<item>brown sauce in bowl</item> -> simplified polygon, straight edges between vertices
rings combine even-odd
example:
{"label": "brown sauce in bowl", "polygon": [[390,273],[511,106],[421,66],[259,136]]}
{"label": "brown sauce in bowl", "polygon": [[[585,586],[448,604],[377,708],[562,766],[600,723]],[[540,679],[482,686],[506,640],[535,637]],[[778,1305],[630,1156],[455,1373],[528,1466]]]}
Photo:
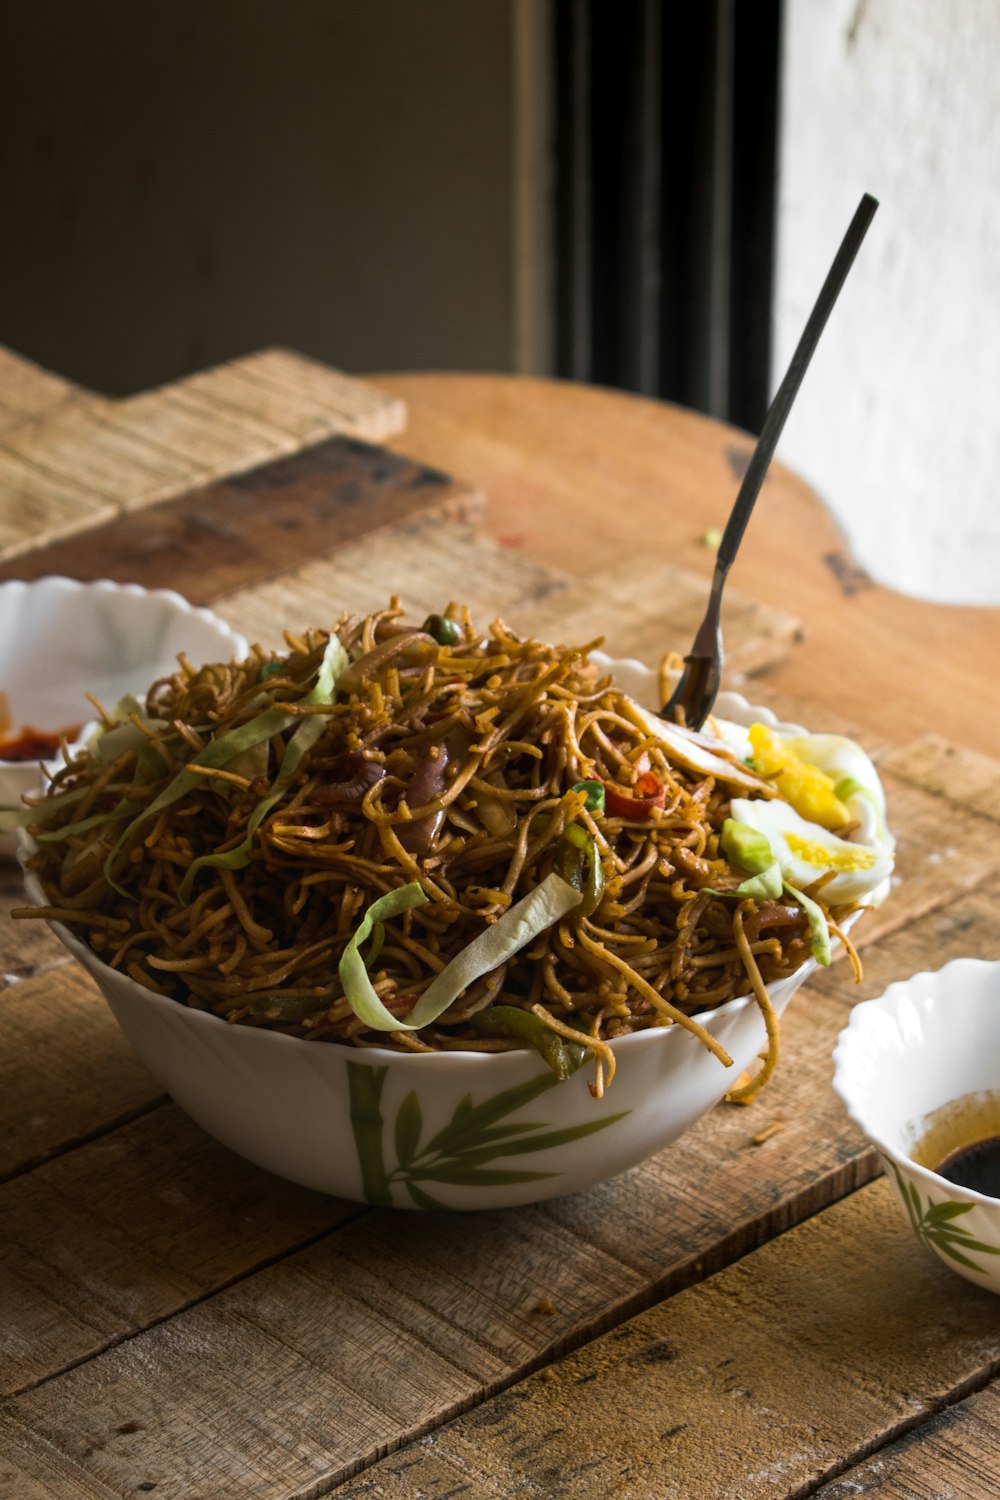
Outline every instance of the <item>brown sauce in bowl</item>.
{"label": "brown sauce in bowl", "polygon": [[995,1135],[953,1152],[936,1168],[938,1174],[955,1184],[995,1198],[1000,1198],[1000,1136]]}
{"label": "brown sauce in bowl", "polygon": [[910,1153],[913,1160],[954,1184],[1000,1200],[1000,1092],[987,1091],[961,1096],[931,1113],[922,1123],[917,1141]]}

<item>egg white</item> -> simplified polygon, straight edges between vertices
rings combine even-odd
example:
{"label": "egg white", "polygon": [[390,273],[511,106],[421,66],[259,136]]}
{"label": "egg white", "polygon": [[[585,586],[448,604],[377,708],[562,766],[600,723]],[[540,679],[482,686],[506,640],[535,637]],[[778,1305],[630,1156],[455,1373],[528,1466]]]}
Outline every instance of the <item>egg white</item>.
{"label": "egg white", "polygon": [[[892,850],[843,839],[801,816],[784,800],[737,799],[731,802],[731,817],[757,830],[766,838],[787,882],[798,889],[806,888],[826,873],[834,871],[833,877],[823,888],[823,900],[828,904],[839,905],[861,900],[882,886],[893,869]],[[851,868],[861,862],[864,868]]]}

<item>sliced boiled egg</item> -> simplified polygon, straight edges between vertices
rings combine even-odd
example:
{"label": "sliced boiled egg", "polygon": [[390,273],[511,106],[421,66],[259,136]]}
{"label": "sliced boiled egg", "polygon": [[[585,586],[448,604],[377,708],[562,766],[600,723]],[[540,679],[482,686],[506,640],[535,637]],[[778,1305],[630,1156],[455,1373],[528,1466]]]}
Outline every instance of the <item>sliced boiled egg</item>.
{"label": "sliced boiled egg", "polygon": [[858,825],[855,837],[860,841],[891,852],[896,842],[887,828],[885,795],[877,770],[869,757],[856,742],[844,736],[832,734],[808,734],[789,738],[786,743],[797,757],[825,773],[833,782],[835,796],[846,806],[852,823]]}
{"label": "sliced boiled egg", "polygon": [[894,841],[887,828],[885,798],[879,776],[870,758],[852,739],[836,734],[789,733],[759,722],[746,727],[716,719],[715,726],[734,752],[765,779],[802,817],[832,831],[851,829],[851,839],[885,850],[894,848]]}
{"label": "sliced boiled egg", "polygon": [[891,850],[844,839],[819,824],[802,817],[787,801],[737,798],[731,802],[731,817],[759,832],[767,839],[785,881],[796,889],[806,889],[826,874],[833,877],[822,887],[822,898],[827,905],[840,905],[862,900],[883,885],[894,867]]}

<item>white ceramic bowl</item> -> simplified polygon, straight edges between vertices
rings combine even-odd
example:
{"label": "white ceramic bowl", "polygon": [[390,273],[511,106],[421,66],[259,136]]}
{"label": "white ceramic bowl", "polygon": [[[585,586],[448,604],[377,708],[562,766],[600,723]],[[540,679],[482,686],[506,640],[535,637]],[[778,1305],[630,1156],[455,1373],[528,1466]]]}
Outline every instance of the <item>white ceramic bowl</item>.
{"label": "white ceramic bowl", "polygon": [[834,1051],[834,1087],[852,1119],[880,1153],[896,1197],[913,1231],[953,1270],[981,1287],[1000,1292],[1000,1200],[957,1185],[913,1160],[912,1153],[926,1133],[930,1117],[968,1095],[1000,1097],[1000,963],[966,957],[891,985],[880,998],[856,1005]]}
{"label": "white ceramic bowl", "polygon": [[[247,642],[210,610],[192,606],[176,592],[105,581],[82,583],[62,577],[49,577],[33,582],[11,581],[0,584],[0,689],[5,695],[13,731],[26,726],[52,732],[94,720],[94,709],[84,694],[91,692],[110,710],[128,691],[141,695],[156,678],[176,669],[178,652],[184,651],[196,665],[246,655]],[[0,806],[13,807],[39,783],[39,761],[0,761]],[[10,815],[0,815],[0,853],[14,853]]]}
{"label": "white ceramic bowl", "polygon": [[[493,1209],[572,1193],[623,1172],[670,1143],[721,1099],[766,1044],[759,1006],[746,996],[697,1017],[733,1057],[733,1067],[723,1066],[698,1039],[678,1026],[637,1033],[614,1041],[618,1074],[601,1101],[588,1091],[593,1072],[587,1064],[561,1084],[535,1052],[413,1054],[377,1047],[358,1049],[292,1038],[272,1031],[236,1025],[153,994],[103,963],[65,928],[52,924],[64,943],[93,976],[137,1053],[165,1089],[209,1133],[245,1157],[289,1180],[349,1199],[410,1208]],[[655,699],[655,676],[637,661],[613,663],[617,682],[647,704]],[[735,694],[720,695],[717,712],[740,723],[776,722],[774,715]],[[779,1014],[815,966],[811,961],[769,991]],[[26,871],[28,899],[43,905],[40,883]],[[30,853],[30,840],[22,833],[22,861]]]}

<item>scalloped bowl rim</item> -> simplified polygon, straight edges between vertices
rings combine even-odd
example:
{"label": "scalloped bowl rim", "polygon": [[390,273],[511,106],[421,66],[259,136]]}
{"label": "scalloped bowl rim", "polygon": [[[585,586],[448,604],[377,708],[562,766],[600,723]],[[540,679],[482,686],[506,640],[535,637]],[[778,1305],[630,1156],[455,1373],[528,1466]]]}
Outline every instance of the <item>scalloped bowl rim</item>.
{"label": "scalloped bowl rim", "polygon": [[[866,1039],[871,1037],[870,1021],[877,1015],[883,1015],[898,1023],[900,1006],[907,1001],[926,1013],[934,1007],[942,986],[962,972],[984,978],[989,970],[995,971],[1000,989],[1000,961],[964,955],[951,960],[936,970],[921,970],[908,977],[892,982],[881,995],[854,1005],[848,1023],[840,1032],[832,1054],[834,1065],[833,1088],[844,1105],[849,1118],[881,1153],[924,1183],[989,1208],[1000,1209],[1000,1199],[954,1183],[919,1163],[893,1143],[872,1122],[854,1088],[852,1073],[856,1049],[864,1049]],[[923,992],[920,998],[914,996],[915,989]]]}
{"label": "scalloped bowl rim", "polygon": [[[168,587],[149,588],[134,582],[124,583],[109,579],[77,580],[61,574],[50,574],[34,580],[13,579],[0,583],[0,598],[5,595],[17,597],[32,592],[68,595],[72,593],[103,594],[125,594],[133,598],[144,597],[162,601],[170,605],[178,617],[193,615],[218,631],[220,638],[230,638],[234,658],[244,657],[250,647],[244,636],[213,610],[206,606],[193,604],[177,591]],[[69,749],[80,748],[94,722],[93,718],[81,726],[79,733],[70,744]],[[0,756],[0,772],[15,772],[27,764],[22,760],[7,760]]]}

